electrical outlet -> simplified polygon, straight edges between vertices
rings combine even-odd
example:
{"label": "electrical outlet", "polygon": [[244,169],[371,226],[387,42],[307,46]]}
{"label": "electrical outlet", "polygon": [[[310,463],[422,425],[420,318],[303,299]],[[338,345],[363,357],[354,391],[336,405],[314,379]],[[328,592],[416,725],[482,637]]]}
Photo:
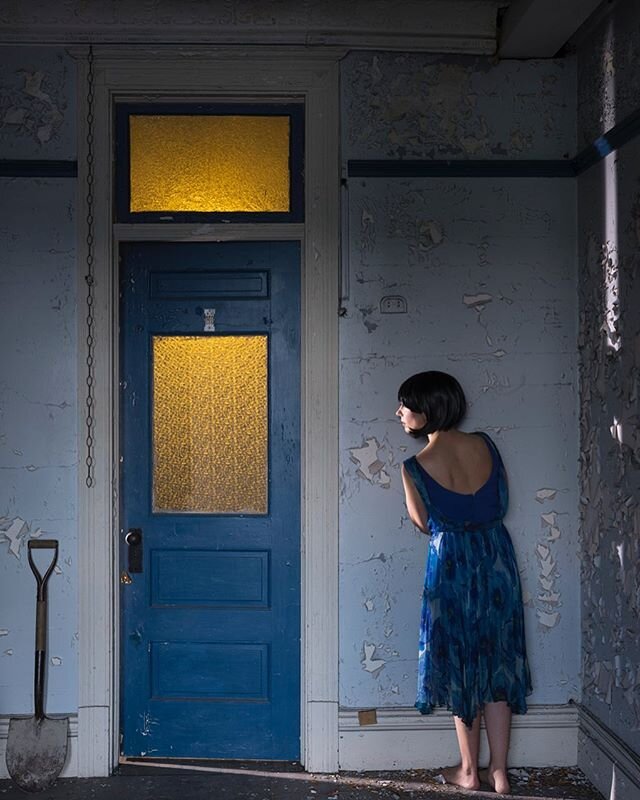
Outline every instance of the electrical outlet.
{"label": "electrical outlet", "polygon": [[381,314],[407,314],[407,302],[405,298],[401,296],[384,296],[380,302],[380,310]]}

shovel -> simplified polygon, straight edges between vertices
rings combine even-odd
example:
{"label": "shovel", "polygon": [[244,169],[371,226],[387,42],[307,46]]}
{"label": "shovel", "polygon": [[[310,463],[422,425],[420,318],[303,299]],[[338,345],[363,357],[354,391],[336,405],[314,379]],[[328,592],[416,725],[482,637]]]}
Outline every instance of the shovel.
{"label": "shovel", "polygon": [[[67,751],[68,718],[50,718],[44,715],[44,692],[46,661],[47,607],[47,583],[58,558],[58,541],[31,539],[28,543],[28,561],[37,582],[37,601],[34,684],[35,706],[35,716],[10,718],[6,753],[6,763],[9,774],[15,783],[24,791],[35,792],[49,788],[58,777],[65,763]],[[43,577],[40,573],[31,555],[34,549],[54,550],[53,558]]]}

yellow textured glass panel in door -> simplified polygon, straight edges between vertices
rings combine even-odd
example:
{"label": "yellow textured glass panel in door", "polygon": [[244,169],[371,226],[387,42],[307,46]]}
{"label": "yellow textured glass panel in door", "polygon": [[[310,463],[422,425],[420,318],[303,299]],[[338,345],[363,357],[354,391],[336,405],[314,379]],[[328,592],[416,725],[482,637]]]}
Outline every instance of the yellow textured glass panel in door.
{"label": "yellow textured glass panel in door", "polygon": [[289,140],[290,134],[290,118],[286,116],[132,115],[130,119],[130,212],[288,212],[290,208]]}
{"label": "yellow textured glass panel in door", "polygon": [[241,336],[154,336],[153,341],[153,512],[236,513],[267,514],[268,439],[267,336],[261,335]]}

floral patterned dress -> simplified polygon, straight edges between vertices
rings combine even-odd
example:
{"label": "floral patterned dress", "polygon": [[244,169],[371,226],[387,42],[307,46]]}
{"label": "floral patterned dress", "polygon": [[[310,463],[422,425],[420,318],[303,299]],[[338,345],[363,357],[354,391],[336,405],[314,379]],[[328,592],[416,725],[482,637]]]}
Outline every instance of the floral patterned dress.
{"label": "floral patterned dress", "polygon": [[420,629],[418,689],[416,706],[421,713],[430,714],[436,706],[445,706],[469,726],[485,703],[505,700],[513,712],[520,715],[527,712],[526,696],[532,691],[526,652],[520,579],[510,536],[503,523],[508,503],[508,491],[504,467],[497,448],[488,435],[480,433],[489,447],[493,462],[492,473],[486,483],[474,495],[464,495],[445,489],[426,472],[414,456],[403,462],[427,509],[430,535],[424,586]]}

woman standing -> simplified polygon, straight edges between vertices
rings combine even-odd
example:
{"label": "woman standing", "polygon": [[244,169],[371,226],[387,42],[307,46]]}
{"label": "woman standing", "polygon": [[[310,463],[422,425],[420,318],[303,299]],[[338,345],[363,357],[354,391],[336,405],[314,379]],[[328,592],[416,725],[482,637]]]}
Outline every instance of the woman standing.
{"label": "woman standing", "polygon": [[[437,705],[453,711],[462,763],[443,772],[446,781],[464,788],[479,789],[481,780],[502,794],[510,791],[506,766],[512,713],[527,713],[526,696],[532,690],[526,653],[520,581],[511,539],[503,523],[508,501],[506,475],[498,449],[486,433],[465,433],[457,429],[466,411],[466,398],[457,380],[444,372],[428,371],[407,378],[398,391],[400,405],[396,413],[407,434],[428,439],[424,449],[403,463],[402,473],[407,509],[412,522],[423,532],[431,535],[427,559],[420,630],[418,694],[416,706],[422,714],[431,713]],[[489,768],[478,771],[480,715],[484,714],[490,750]]]}

